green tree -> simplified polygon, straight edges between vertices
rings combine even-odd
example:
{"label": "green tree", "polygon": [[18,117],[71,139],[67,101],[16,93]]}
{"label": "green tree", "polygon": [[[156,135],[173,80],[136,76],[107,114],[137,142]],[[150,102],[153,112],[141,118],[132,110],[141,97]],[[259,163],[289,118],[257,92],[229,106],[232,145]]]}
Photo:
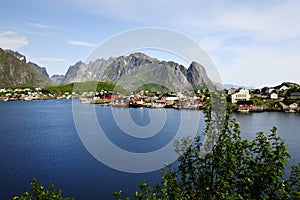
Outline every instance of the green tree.
{"label": "green tree", "polygon": [[[293,166],[288,179],[284,179],[286,161],[290,156],[282,139],[277,135],[275,126],[268,136],[262,132],[257,133],[256,138],[251,141],[241,138],[239,125],[235,120],[231,118],[228,110],[222,120],[222,129],[215,128],[216,125],[220,126],[220,120],[215,120],[209,107],[205,110],[206,116],[206,128],[203,134],[210,139],[210,145],[202,144],[199,136],[193,142],[193,144],[187,147],[188,142],[184,139],[179,146],[175,147],[180,155],[178,168],[169,166],[167,170],[162,170],[162,182],[152,187],[144,181],[140,183],[139,190],[133,194],[133,199],[149,199],[154,200],[159,199],[163,200],[172,199],[176,200],[195,199],[300,199],[300,164]],[[114,193],[115,199],[122,199],[122,190]]]}
{"label": "green tree", "polygon": [[29,192],[25,192],[22,196],[18,197],[19,196],[13,197],[13,200],[73,200],[73,198],[64,198],[62,195],[62,190],[56,190],[53,184],[49,184],[48,189],[43,186],[35,177],[31,182],[32,187],[30,191]]}

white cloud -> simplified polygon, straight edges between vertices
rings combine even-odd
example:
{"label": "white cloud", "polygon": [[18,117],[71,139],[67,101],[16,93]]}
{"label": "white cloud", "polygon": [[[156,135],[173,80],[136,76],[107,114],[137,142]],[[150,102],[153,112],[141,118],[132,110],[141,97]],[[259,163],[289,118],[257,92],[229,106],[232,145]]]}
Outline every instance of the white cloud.
{"label": "white cloud", "polygon": [[79,46],[93,47],[97,46],[95,44],[82,41],[72,40],[73,41],[68,41],[69,44]]}
{"label": "white cloud", "polygon": [[27,60],[40,64],[45,65],[45,63],[61,62],[66,62],[66,59],[65,58],[61,58],[45,57],[33,57],[29,54],[26,54]]}
{"label": "white cloud", "polygon": [[293,52],[289,52],[281,49],[275,49],[271,47],[263,46],[248,46],[246,47],[232,47],[230,50],[238,54],[232,65],[222,69],[220,69],[221,75],[226,83],[241,83],[245,85],[263,86],[268,85],[275,85],[280,83],[284,81],[290,81],[299,82],[299,68],[298,63],[300,63],[300,59],[297,53]]}
{"label": "white cloud", "polygon": [[30,53],[27,53],[26,56],[28,61],[30,61],[36,63],[40,66],[42,67],[46,67],[48,73],[51,75],[59,73],[60,74],[64,74],[64,72],[67,62],[68,62],[67,59],[63,58],[47,57],[32,57]]}
{"label": "white cloud", "polygon": [[58,28],[56,26],[50,25],[46,25],[41,23],[31,22],[27,22],[28,25],[36,28],[49,29]]}
{"label": "white cloud", "polygon": [[25,37],[21,36],[20,37],[18,33],[10,31],[5,31],[0,33],[0,47],[5,49],[9,49],[16,50],[21,48],[29,44],[28,39]]}
{"label": "white cloud", "polygon": [[151,17],[155,17],[155,15],[150,16],[149,14],[150,12],[154,13],[155,12],[160,15],[162,13],[168,13],[160,8],[174,5],[174,3],[167,1],[160,1],[156,0],[150,1],[144,1],[142,2],[138,0],[133,0],[129,2],[121,0],[112,0],[108,1],[104,0],[73,0],[74,4],[83,10],[89,13],[100,15],[108,17],[115,19],[128,20],[140,21]]}
{"label": "white cloud", "polygon": [[62,58],[51,58],[44,57],[40,58],[37,58],[37,60],[44,62],[66,62],[66,59]]}
{"label": "white cloud", "polygon": [[280,40],[293,39],[299,36],[300,32],[300,15],[298,9],[300,5],[299,1],[284,1],[279,4],[270,5],[262,9],[257,5],[254,7],[239,7],[232,9],[227,9],[219,13],[214,24],[218,24],[220,28],[224,31],[237,31],[247,33],[251,37],[258,40]]}
{"label": "white cloud", "polygon": [[163,1],[159,0],[147,1],[134,0],[130,1],[116,0],[107,1],[103,0],[74,0],[72,3],[85,12],[104,16],[108,18],[127,21],[147,23],[163,26],[167,26],[179,30],[191,33],[206,34],[217,33],[242,33],[252,37],[264,39],[280,39],[296,37],[300,35],[300,15],[299,11],[300,1],[279,1],[275,2],[267,1],[263,2],[247,1],[235,1],[231,0],[225,1],[218,1],[214,0],[208,1],[199,1],[189,0],[185,1],[173,0],[167,0]]}
{"label": "white cloud", "polygon": [[199,44],[204,50],[208,52],[212,52],[221,49],[224,44],[224,42],[230,37],[227,37],[219,35],[217,36],[205,36],[200,39]]}

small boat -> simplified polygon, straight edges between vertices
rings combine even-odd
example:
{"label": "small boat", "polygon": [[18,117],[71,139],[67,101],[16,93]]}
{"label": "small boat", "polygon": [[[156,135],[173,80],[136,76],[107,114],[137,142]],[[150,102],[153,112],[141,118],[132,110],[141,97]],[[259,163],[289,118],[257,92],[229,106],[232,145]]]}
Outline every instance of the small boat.
{"label": "small boat", "polygon": [[183,109],[189,109],[194,110],[199,109],[199,106],[196,104],[185,104],[183,107]]}
{"label": "small boat", "polygon": [[242,113],[249,113],[250,109],[249,111],[249,108],[239,108],[238,111]]}
{"label": "small boat", "polygon": [[129,104],[129,107],[134,108],[138,108],[143,107],[143,104],[135,102],[129,102],[128,106]]}
{"label": "small boat", "polygon": [[86,98],[80,98],[80,102],[86,104],[91,104],[92,103],[92,99]]}
{"label": "small boat", "polygon": [[165,104],[163,103],[152,103],[151,108],[164,108],[165,106]]}
{"label": "small boat", "polygon": [[297,112],[293,109],[286,109],[285,112],[292,113],[294,113]]}

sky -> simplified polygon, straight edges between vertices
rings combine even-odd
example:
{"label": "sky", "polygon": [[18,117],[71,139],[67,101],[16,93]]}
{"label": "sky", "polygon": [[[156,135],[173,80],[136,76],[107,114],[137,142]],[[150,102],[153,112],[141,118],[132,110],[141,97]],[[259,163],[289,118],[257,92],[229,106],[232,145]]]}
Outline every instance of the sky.
{"label": "sky", "polygon": [[[25,55],[27,59],[47,68],[48,74],[65,74],[69,66],[73,65],[80,60],[84,61],[97,46],[113,36],[123,32],[146,27],[155,27],[173,30],[187,36],[200,45],[213,61],[223,83],[257,87],[274,86],[286,81],[299,83],[300,67],[300,1],[267,0],[263,1],[255,0],[249,1],[227,0],[212,1],[192,0],[155,0],[149,1],[135,0],[27,0],[1,0],[0,15],[0,47],[4,49],[12,49]],[[156,56],[160,59],[171,60],[172,56],[157,53]]]}

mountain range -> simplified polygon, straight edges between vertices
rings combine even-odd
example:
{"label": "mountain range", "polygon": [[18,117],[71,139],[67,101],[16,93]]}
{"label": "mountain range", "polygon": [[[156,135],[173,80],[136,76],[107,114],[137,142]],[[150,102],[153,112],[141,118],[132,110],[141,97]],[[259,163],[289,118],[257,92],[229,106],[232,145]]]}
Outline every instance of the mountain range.
{"label": "mountain range", "polygon": [[[172,91],[190,91],[193,89],[202,87],[208,84],[213,84],[207,75],[204,67],[198,63],[192,62],[188,68],[173,61],[161,61],[142,53],[134,53],[127,56],[110,57],[109,59],[100,58],[94,61],[87,63],[80,61],[69,67],[65,75],[54,75],[50,78],[45,67],[41,67],[37,64],[32,62],[27,62],[26,57],[18,52],[10,50],[4,50],[0,48],[0,88],[5,87],[13,87],[22,85],[40,87],[51,85],[62,85],[75,82],[96,81],[114,82],[117,86],[130,91],[142,88],[146,85],[156,85],[160,88],[168,89]],[[241,86],[225,84],[219,87],[232,88],[238,88]],[[215,83],[214,85],[219,85]]]}
{"label": "mountain range", "polygon": [[2,76],[0,76],[0,87],[6,86],[29,85],[41,87],[47,85],[61,85],[75,82],[94,81],[102,81],[113,82],[127,90],[134,90],[148,84],[155,84],[160,85],[173,91],[183,91],[192,90],[196,87],[200,87],[211,83],[203,66],[193,61],[188,68],[172,61],[161,61],[142,53],[134,53],[127,56],[112,57],[108,59],[101,58],[89,63],[85,63],[80,61],[69,67],[65,75],[53,75],[50,79],[46,69],[32,62],[26,62],[26,57],[20,53],[9,50],[1,50],[0,69]]}
{"label": "mountain range", "polygon": [[115,82],[124,89],[131,91],[141,87],[141,86],[152,83],[166,87],[173,91],[178,91],[191,90],[195,87],[200,87],[211,82],[207,75],[203,66],[195,62],[191,63],[187,70],[183,65],[170,61],[160,61],[145,54],[141,53],[134,53],[127,56],[112,57],[108,59],[98,59],[92,62],[86,64],[81,61],[72,66],[70,66],[63,81],[64,84],[73,82],[94,81],[99,81]]}

